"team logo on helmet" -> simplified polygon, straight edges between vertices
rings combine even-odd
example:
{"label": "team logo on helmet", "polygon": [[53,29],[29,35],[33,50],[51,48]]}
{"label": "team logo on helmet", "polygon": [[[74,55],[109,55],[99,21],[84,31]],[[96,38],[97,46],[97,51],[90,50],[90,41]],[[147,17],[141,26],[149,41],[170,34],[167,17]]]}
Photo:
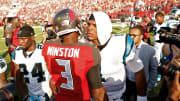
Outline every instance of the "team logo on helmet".
{"label": "team logo on helmet", "polygon": [[79,20],[76,18],[76,14],[71,10],[69,10],[70,23],[74,20]]}
{"label": "team logo on helmet", "polygon": [[56,13],[55,17],[54,18],[54,22],[56,34],[60,36],[70,33],[75,32],[79,32],[79,21],[75,12],[69,9],[64,9]]}

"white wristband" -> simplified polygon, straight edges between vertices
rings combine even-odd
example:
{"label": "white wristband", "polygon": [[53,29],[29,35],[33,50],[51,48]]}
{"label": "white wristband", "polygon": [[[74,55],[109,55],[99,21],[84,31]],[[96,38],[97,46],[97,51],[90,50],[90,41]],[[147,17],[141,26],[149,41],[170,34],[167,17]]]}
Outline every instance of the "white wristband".
{"label": "white wristband", "polygon": [[137,96],[137,101],[147,101],[147,96]]}

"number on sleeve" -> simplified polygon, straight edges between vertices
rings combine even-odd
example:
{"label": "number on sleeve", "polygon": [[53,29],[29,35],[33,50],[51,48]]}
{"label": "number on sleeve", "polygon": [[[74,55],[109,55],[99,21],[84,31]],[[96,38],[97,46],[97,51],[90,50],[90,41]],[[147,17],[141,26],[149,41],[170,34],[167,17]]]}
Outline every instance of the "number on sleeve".
{"label": "number on sleeve", "polygon": [[73,90],[74,88],[73,84],[73,80],[71,70],[70,60],[56,59],[56,61],[58,64],[58,65],[66,67],[65,68],[65,72],[61,72],[62,77],[66,78],[67,80],[67,84],[65,83],[63,83],[59,86],[66,89]]}

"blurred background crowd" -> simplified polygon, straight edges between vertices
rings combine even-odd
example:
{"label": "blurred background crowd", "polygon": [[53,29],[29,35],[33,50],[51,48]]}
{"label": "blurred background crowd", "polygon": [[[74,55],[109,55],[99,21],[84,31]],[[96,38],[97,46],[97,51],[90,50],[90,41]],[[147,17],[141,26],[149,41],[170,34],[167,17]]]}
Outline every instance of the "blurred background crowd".
{"label": "blurred background crowd", "polygon": [[103,11],[107,13],[111,16],[111,19],[116,19],[122,17],[122,16],[127,18],[132,16],[133,15],[140,14],[141,18],[144,15],[153,16],[154,12],[158,10],[164,10],[166,14],[171,13],[171,10],[180,6],[180,1],[176,0],[52,0],[54,1],[48,0],[42,0],[44,1],[38,0],[0,0],[0,6],[1,4],[0,11],[0,25],[4,25],[2,20],[6,17],[16,15],[22,20],[22,22],[30,24],[39,24],[44,21],[52,22],[52,19],[56,12],[60,10],[60,9],[67,8],[71,9],[77,12],[80,16],[81,17],[86,17],[91,13],[94,11]]}

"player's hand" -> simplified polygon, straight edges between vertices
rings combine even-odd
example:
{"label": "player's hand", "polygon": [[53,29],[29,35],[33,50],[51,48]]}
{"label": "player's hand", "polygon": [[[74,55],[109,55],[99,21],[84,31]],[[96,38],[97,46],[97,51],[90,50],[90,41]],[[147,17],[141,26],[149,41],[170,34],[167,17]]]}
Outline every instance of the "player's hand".
{"label": "player's hand", "polygon": [[179,71],[176,71],[175,77],[170,88],[169,89],[169,93],[168,98],[169,98],[175,101],[179,101],[178,100],[180,97],[180,84],[179,79],[180,75]]}
{"label": "player's hand", "polygon": [[17,46],[10,44],[12,45],[8,46],[14,50],[16,47]]}
{"label": "player's hand", "polygon": [[54,94],[57,95],[59,92],[60,94],[60,91],[56,86],[54,81],[51,77],[50,82],[50,87]]}

